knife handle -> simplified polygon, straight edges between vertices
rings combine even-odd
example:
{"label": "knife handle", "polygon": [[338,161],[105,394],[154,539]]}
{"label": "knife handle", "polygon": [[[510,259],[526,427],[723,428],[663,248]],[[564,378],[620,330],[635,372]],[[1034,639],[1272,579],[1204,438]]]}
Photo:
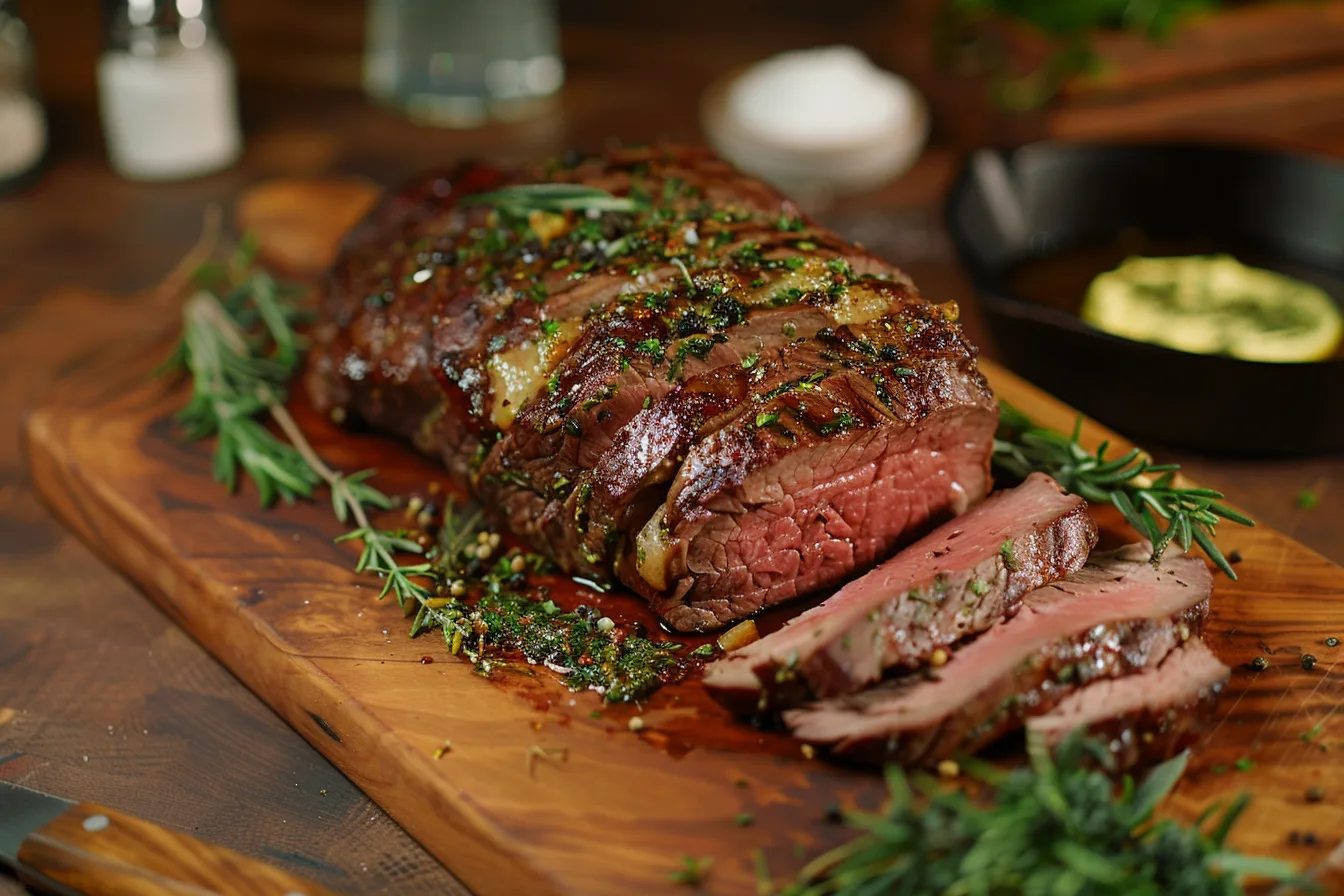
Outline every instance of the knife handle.
{"label": "knife handle", "polygon": [[335,896],[332,891],[264,863],[92,803],[80,803],[26,838],[17,855],[20,864],[48,879],[87,896],[301,896]]}

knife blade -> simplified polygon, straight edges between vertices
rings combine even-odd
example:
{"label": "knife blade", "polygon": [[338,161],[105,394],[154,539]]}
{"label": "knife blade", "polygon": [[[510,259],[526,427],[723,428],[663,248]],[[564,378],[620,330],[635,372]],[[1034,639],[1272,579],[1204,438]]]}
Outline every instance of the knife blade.
{"label": "knife blade", "polygon": [[180,896],[186,892],[222,896],[336,896],[330,890],[266,864],[93,803],[76,802],[0,780],[0,864],[14,869],[22,879],[55,893],[89,896]]}

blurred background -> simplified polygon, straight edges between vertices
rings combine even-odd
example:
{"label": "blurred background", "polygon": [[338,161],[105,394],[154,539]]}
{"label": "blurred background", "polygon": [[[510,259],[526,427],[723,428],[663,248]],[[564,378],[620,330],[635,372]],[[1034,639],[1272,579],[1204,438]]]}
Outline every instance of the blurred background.
{"label": "blurred background", "polygon": [[[1196,136],[1331,152],[1344,145],[1344,4],[1327,0],[846,0],[687,0],[672,6],[603,0],[284,0],[26,0],[2,0],[0,9],[25,21],[32,69],[26,84],[45,109],[50,124],[43,174],[18,180],[24,190],[0,201],[6,256],[28,259],[16,276],[20,293],[38,290],[69,274],[64,261],[41,253],[57,239],[79,247],[92,282],[131,287],[144,271],[126,258],[167,261],[182,250],[202,200],[229,196],[263,175],[343,171],[387,182],[467,154],[533,158],[573,146],[594,148],[606,140],[704,139],[707,98],[744,67],[786,50],[833,45],[854,46],[878,68],[906,78],[926,106],[928,149],[904,179],[864,185],[868,202],[890,207],[890,190],[928,200],[945,190],[958,153],[975,146],[1016,144],[1047,137],[1094,139]],[[135,177],[134,147],[117,147],[117,132],[143,133],[119,118],[165,100],[160,84],[176,84],[177,102],[216,111],[214,145],[194,150],[217,156],[222,173],[170,187],[143,188],[120,182],[109,168],[109,149],[120,170]],[[224,51],[194,74],[118,70],[117,58],[181,52],[199,57],[216,45]],[[914,232],[888,234],[896,262],[917,264],[931,237]],[[0,132],[10,131],[17,161],[0,170],[0,182],[20,172],[30,149],[14,118],[0,118]],[[516,60],[515,70],[490,82],[484,69],[492,57]],[[854,236],[874,242],[873,221],[857,216]],[[236,90],[241,142],[231,144],[232,93]],[[474,90],[497,93],[487,108],[462,99]],[[106,233],[109,217],[124,225]]]}

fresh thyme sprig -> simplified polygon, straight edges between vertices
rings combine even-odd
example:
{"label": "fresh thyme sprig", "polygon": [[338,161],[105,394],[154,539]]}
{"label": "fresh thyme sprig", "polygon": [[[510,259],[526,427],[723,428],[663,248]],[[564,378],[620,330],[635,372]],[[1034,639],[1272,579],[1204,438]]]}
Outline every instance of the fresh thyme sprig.
{"label": "fresh thyme sprig", "polygon": [[993,464],[1000,471],[1018,479],[1038,470],[1054,477],[1065,489],[1092,502],[1113,504],[1136,530],[1152,543],[1154,563],[1174,541],[1186,552],[1196,543],[1231,580],[1238,576],[1213,539],[1220,519],[1254,527],[1255,521],[1221,503],[1225,495],[1213,489],[1176,487],[1177,464],[1153,464],[1145,453],[1136,448],[1119,457],[1107,459],[1108,442],[1104,442],[1092,453],[1079,444],[1083,417],[1079,417],[1070,435],[1042,427],[1000,398],[1000,422],[994,443]]}
{"label": "fresh thyme sprig", "polygon": [[[1222,807],[1214,805],[1190,828],[1170,820],[1152,821],[1153,812],[1182,776],[1187,761],[1184,754],[1155,767],[1138,787],[1126,776],[1117,796],[1110,751],[1076,733],[1051,753],[1036,737],[1028,739],[1030,766],[1003,773],[986,764],[967,763],[983,789],[975,799],[960,788],[949,788],[927,775],[908,776],[897,766],[888,767],[889,804],[879,814],[848,814],[846,824],[862,832],[857,838],[811,861],[779,896],[957,896],[1049,893],[1061,896],[1204,896],[1241,894],[1245,876],[1268,878],[1308,892],[1315,886],[1286,861],[1242,855],[1226,847],[1227,836],[1250,799],[1245,793]],[[756,857],[761,893],[775,893],[764,859]]]}

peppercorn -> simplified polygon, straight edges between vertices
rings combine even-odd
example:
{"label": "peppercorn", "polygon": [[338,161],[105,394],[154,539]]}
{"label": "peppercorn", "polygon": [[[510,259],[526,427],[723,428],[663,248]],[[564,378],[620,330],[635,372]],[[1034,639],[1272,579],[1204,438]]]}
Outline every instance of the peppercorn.
{"label": "peppercorn", "polygon": [[1308,789],[1306,793],[1306,800],[1311,803],[1318,803],[1324,800],[1325,794],[1324,789],[1318,786],[1313,786]]}
{"label": "peppercorn", "polygon": [[1253,659],[1250,664],[1252,669],[1258,672],[1266,670],[1269,665],[1268,660],[1261,656]]}
{"label": "peppercorn", "polygon": [[1303,670],[1310,671],[1314,670],[1317,661],[1315,656],[1311,654],[1303,654],[1300,661]]}
{"label": "peppercorn", "polygon": [[1340,639],[1332,636],[1327,638],[1324,643],[1328,647],[1335,647],[1339,645]]}

